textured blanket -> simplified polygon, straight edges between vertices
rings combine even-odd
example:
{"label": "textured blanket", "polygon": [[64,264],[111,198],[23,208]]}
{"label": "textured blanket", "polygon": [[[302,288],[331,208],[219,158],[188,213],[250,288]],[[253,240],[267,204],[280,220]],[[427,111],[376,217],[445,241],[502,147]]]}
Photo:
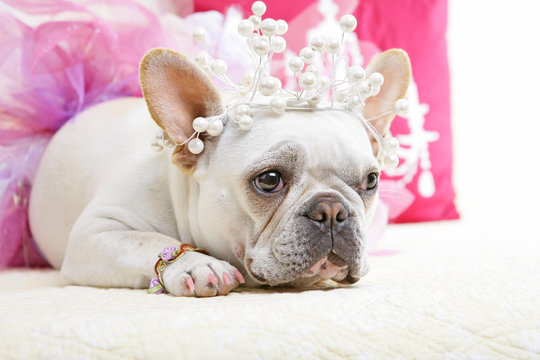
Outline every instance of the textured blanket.
{"label": "textured blanket", "polygon": [[327,286],[305,291],[277,290],[243,290],[221,297],[204,299],[149,295],[142,290],[89,288],[62,285],[57,271],[50,270],[11,270],[0,272],[0,359],[50,358],[175,359],[334,359],[471,359],[540,359],[540,235],[520,226],[499,229],[491,224],[452,222],[448,223],[392,226],[382,248],[397,250],[395,254],[372,257],[370,274],[354,286],[335,288]]}

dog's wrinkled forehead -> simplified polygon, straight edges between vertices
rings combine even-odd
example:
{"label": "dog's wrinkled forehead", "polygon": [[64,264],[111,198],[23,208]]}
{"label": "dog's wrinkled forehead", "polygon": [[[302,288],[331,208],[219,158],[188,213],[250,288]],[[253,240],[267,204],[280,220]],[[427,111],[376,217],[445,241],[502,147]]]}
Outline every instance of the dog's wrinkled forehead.
{"label": "dog's wrinkled forehead", "polygon": [[[320,171],[326,168],[331,168],[344,171],[353,164],[359,167],[372,167],[376,165],[369,138],[363,125],[350,114],[340,111],[290,111],[278,117],[265,110],[260,110],[254,114],[258,119],[248,133],[236,127],[230,127],[222,137],[212,155],[214,161],[224,161],[237,173],[244,173],[247,167],[255,169],[269,169],[275,166],[282,165],[288,167],[302,167],[306,170],[313,169]],[[232,162],[233,158],[243,160]]]}

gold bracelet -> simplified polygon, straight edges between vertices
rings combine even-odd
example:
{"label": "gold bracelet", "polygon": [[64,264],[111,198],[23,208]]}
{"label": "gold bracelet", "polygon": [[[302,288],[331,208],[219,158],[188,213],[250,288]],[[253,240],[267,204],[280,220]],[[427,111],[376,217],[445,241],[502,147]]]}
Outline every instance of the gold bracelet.
{"label": "gold bracelet", "polygon": [[197,248],[189,244],[181,244],[178,249],[172,246],[164,248],[158,255],[158,259],[154,266],[154,270],[157,277],[151,280],[149,288],[147,292],[151,294],[160,294],[166,291],[164,283],[162,278],[162,274],[168,265],[174,262],[181,257],[188,251],[194,251],[202,253],[207,254],[205,250],[201,248]]}

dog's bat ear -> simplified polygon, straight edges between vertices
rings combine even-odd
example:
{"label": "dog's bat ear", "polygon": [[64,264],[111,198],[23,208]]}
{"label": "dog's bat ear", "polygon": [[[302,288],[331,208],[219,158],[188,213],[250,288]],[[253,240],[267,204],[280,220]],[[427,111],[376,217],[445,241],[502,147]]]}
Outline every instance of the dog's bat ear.
{"label": "dog's bat ear", "polygon": [[[376,118],[370,122],[383,137],[387,134],[395,114],[393,113],[394,103],[399,99],[405,97],[409,84],[411,76],[411,68],[409,58],[405,51],[398,49],[392,49],[379,54],[374,60],[373,59],[365,70],[368,75],[375,72],[381,73],[384,78],[384,82],[379,92],[376,96],[370,97],[366,100],[366,104],[363,110],[363,114],[366,119]],[[381,113],[392,112],[382,117],[378,117]]]}
{"label": "dog's bat ear", "polygon": [[[212,81],[199,66],[184,56],[171,50],[160,48],[156,48],[147,52],[140,63],[140,81],[143,94],[152,118],[167,134],[171,140],[178,144],[184,143],[193,133],[192,123],[195,118],[200,116],[205,117],[216,115],[222,112],[222,103],[219,92],[214,85]],[[183,171],[189,173],[194,170],[198,156],[189,152],[187,146],[178,146],[174,149],[172,161]]]}

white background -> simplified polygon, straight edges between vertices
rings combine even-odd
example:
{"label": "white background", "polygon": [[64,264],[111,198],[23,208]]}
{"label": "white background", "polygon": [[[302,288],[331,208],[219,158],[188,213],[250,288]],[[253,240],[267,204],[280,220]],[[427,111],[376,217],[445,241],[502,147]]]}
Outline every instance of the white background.
{"label": "white background", "polygon": [[519,218],[521,226],[538,227],[540,190],[540,1],[528,0],[501,1],[495,0],[455,0],[449,2],[449,24],[448,35],[452,98],[452,113],[455,161],[454,181],[458,196],[457,200],[460,212],[465,220],[493,220],[493,226],[500,226],[507,218]]}

